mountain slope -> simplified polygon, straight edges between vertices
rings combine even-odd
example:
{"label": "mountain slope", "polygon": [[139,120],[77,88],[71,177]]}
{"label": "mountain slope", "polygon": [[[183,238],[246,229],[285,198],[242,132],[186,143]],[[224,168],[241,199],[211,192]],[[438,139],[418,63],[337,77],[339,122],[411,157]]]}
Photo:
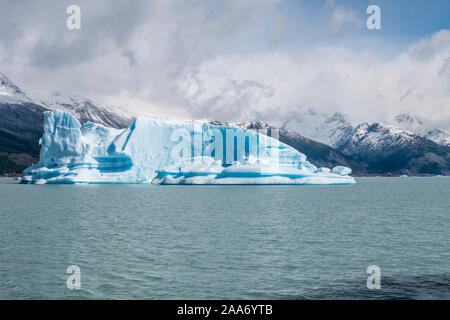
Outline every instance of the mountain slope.
{"label": "mountain slope", "polygon": [[422,134],[426,131],[425,126],[426,126],[425,122],[421,118],[417,116],[413,116],[406,114],[400,114],[396,116],[391,120],[391,121],[393,125],[400,128],[411,131],[417,134]]}
{"label": "mountain slope", "polygon": [[[450,160],[448,156],[450,145],[450,136],[442,130],[426,130],[430,125],[419,117],[401,114],[390,120],[395,126],[376,123],[372,124],[364,123],[354,127],[349,123],[344,115],[337,113],[330,115],[319,113],[309,109],[299,109],[299,111],[290,114],[282,127],[290,131],[298,133],[304,137],[326,143],[343,153],[347,158],[357,162],[362,170],[369,174],[408,174],[412,175],[423,174],[449,174]],[[306,146],[302,146],[305,150]]]}
{"label": "mountain slope", "polygon": [[13,83],[4,75],[0,73],[0,103],[7,104],[14,104],[31,103],[32,101]]}
{"label": "mountain slope", "polygon": [[131,124],[132,120],[117,114],[103,107],[99,106],[91,100],[84,97],[71,96],[67,97],[55,93],[50,100],[44,101],[41,104],[49,109],[57,109],[70,112],[76,116],[79,121],[83,124],[90,121],[90,122],[99,123],[109,127],[117,128],[119,129],[126,128]]}
{"label": "mountain slope", "polygon": [[110,127],[121,128],[129,127],[128,126],[132,120],[118,115],[102,107],[100,107],[88,99],[78,98],[70,98],[64,99],[60,97],[52,102],[45,103],[44,105],[38,104],[29,99],[23,91],[15,85],[5,76],[0,73],[0,175],[8,174],[13,175],[22,173],[24,169],[39,161],[39,156],[40,150],[39,141],[43,132],[44,112],[52,108],[58,108],[72,112],[82,123],[90,121],[100,123]]}
{"label": "mountain slope", "polygon": [[[292,114],[288,119],[284,121],[279,133],[280,140],[307,155],[310,162],[317,166],[333,167],[339,165],[350,167],[355,175],[378,174],[406,174],[410,175],[425,174],[435,174],[450,175],[450,136],[439,129],[423,131],[424,123],[420,118],[400,114],[395,121],[404,126],[410,126],[423,130],[418,134],[392,126],[376,123],[371,124],[365,123],[352,127],[344,115],[337,113],[330,116],[303,109]],[[25,168],[38,160],[40,148],[38,143],[43,131],[43,113],[47,110],[56,108],[72,112],[83,123],[90,121],[117,128],[124,128],[129,126],[131,119],[121,116],[83,97],[64,97],[58,94],[40,104],[34,102],[5,76],[0,74],[0,174],[20,173]],[[224,125],[256,130],[265,128],[270,131],[275,128],[267,123],[253,119]],[[211,122],[218,124],[224,124],[219,122]]]}
{"label": "mountain slope", "polygon": [[295,132],[307,138],[333,147],[336,142],[340,140],[351,131],[353,130],[353,128],[346,118],[346,116],[340,113],[336,113],[329,115],[317,112],[311,109],[300,109],[287,115],[287,120],[283,121],[282,128],[291,132]]}
{"label": "mountain slope", "polygon": [[407,174],[411,175],[432,174],[439,174],[446,175],[450,174],[450,148],[445,146],[441,146],[430,140],[414,133],[391,126],[375,123],[372,124],[364,123],[358,126],[354,129],[352,134],[338,142],[336,148],[342,152],[357,161],[362,161],[368,163],[368,169],[369,173],[387,174]]}
{"label": "mountain slope", "polygon": [[443,131],[438,129],[432,129],[434,130],[430,130],[422,136],[440,145],[450,147],[450,135]]}
{"label": "mountain slope", "polygon": [[41,106],[31,103],[12,104],[0,102],[0,174],[11,173],[19,173],[34,162],[38,162],[40,149],[39,144],[39,139],[41,138],[43,130],[43,113],[46,109]]}
{"label": "mountain slope", "polygon": [[419,117],[415,116],[411,116],[407,114],[400,114],[395,117],[392,121],[395,126],[411,131],[428,139],[440,145],[445,146],[450,146],[450,135],[442,130],[438,129],[433,129],[431,125],[424,120]]}
{"label": "mountain slope", "polygon": [[25,94],[22,90],[15,85],[5,76],[0,73],[0,170],[0,174],[16,174],[22,172],[26,167],[39,160],[39,140],[43,131],[43,112],[47,109],[32,102]]}

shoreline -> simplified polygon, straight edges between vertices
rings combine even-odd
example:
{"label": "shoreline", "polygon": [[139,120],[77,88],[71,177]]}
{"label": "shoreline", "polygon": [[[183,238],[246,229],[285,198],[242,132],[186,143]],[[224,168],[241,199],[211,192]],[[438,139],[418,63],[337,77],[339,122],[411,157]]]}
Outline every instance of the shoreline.
{"label": "shoreline", "polygon": [[[425,174],[415,175],[394,174],[386,173],[388,174],[377,174],[373,173],[375,174],[354,174],[356,175],[351,174],[350,176],[355,178],[368,177],[372,178],[375,177],[388,177],[397,178],[402,177],[406,178],[415,177],[450,177],[450,175]],[[0,178],[16,178],[21,177],[25,175],[25,173],[6,173],[4,174],[0,174]]]}

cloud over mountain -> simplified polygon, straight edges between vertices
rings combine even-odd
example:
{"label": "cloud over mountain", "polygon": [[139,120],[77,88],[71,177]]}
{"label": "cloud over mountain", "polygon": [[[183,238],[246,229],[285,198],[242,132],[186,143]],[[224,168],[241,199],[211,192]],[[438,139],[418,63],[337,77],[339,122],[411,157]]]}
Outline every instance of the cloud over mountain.
{"label": "cloud over mountain", "polygon": [[[346,5],[344,1],[324,1],[316,5],[272,0],[188,1],[170,0],[146,1],[78,1],[82,15],[81,30],[67,30],[65,25],[67,1],[46,0],[37,2],[5,1],[0,2],[0,70],[26,88],[31,97],[58,91],[88,96],[104,104],[122,106],[135,115],[149,114],[189,118],[239,119],[244,113],[263,112],[278,117],[287,116],[301,106],[328,113],[338,111],[348,114],[351,122],[383,121],[401,113],[416,115],[428,120],[432,127],[450,131],[450,30],[441,30],[425,38],[395,47],[394,41],[364,29],[365,8]],[[298,6],[294,12],[290,6]]]}
{"label": "cloud over mountain", "polygon": [[[179,81],[179,90],[190,103],[197,107],[204,105],[204,112],[220,112],[223,117],[231,116],[226,108],[219,108],[220,105],[236,106],[235,96],[230,97],[228,103],[223,100],[228,98],[221,94],[225,83],[237,83],[245,79],[273,89],[273,94],[263,95],[250,106],[242,105],[246,110],[273,112],[275,117],[302,107],[310,107],[316,110],[329,112],[340,111],[348,114],[353,122],[369,121],[383,121],[401,113],[414,114],[429,120],[431,127],[439,127],[448,130],[450,125],[450,30],[443,30],[415,44],[406,51],[388,59],[381,58],[369,51],[357,52],[351,49],[328,46],[315,48],[301,53],[261,53],[242,55],[224,55],[205,61],[199,66],[185,73]],[[209,94],[208,104],[200,103],[196,97],[191,94],[192,86],[187,85],[193,77],[201,77],[201,91]],[[221,104],[216,103],[216,98]]]}

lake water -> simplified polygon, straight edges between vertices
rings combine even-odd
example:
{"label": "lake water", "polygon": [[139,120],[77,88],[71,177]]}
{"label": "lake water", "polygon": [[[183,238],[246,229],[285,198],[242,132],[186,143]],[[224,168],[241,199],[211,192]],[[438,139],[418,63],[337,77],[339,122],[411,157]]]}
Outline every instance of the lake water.
{"label": "lake water", "polygon": [[[316,298],[361,299],[406,298],[411,299],[450,298],[450,177],[433,177],[429,178],[358,178],[355,186],[165,186],[141,185],[20,185],[11,179],[0,179],[0,299],[305,299]],[[81,290],[69,290],[66,286],[68,265],[78,265],[81,271]],[[381,289],[369,290],[366,285],[367,277],[366,270],[369,265],[378,265],[381,271]]]}

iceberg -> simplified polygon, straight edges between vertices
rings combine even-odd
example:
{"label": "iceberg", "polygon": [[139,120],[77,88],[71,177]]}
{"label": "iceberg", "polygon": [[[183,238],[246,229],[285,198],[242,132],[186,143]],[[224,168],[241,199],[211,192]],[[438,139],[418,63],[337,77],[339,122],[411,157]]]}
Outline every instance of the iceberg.
{"label": "iceberg", "polygon": [[40,141],[41,147],[39,163],[27,168],[20,182],[36,184],[68,184],[141,183],[164,184],[315,184],[337,185],[352,184],[356,182],[350,175],[352,169],[339,166],[332,169],[316,167],[307,161],[305,155],[293,148],[277,140],[275,130],[262,129],[258,131],[222,126],[213,125],[205,121],[201,122],[143,118],[138,118],[126,129],[120,130],[89,122],[83,125],[69,112],[55,110],[44,113],[44,132]]}

